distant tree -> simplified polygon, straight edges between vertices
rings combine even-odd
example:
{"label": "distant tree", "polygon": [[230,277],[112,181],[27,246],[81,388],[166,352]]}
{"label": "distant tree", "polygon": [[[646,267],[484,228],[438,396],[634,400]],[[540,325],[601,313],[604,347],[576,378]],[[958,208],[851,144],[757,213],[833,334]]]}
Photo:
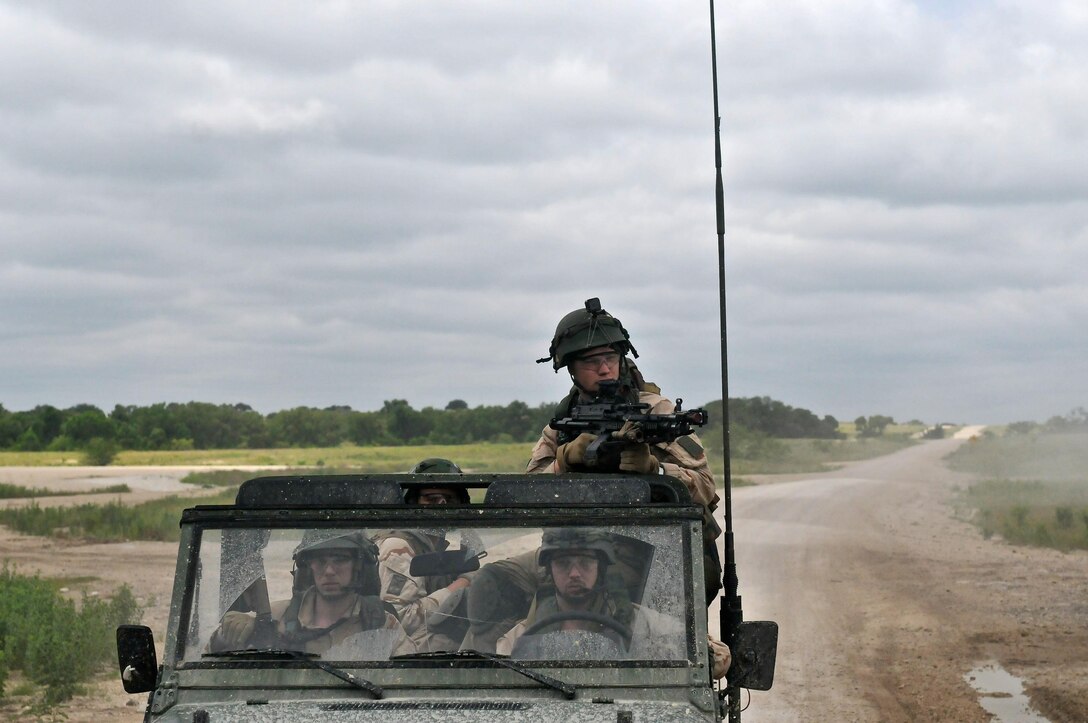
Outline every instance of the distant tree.
{"label": "distant tree", "polygon": [[22,426],[16,416],[7,410],[0,403],[0,448],[8,448],[14,445],[23,430]]}
{"label": "distant tree", "polygon": [[1076,431],[1084,429],[1088,429],[1088,411],[1083,407],[1077,407],[1064,416],[1055,416],[1050,418],[1045,425],[1047,431],[1056,432]]}
{"label": "distant tree", "polygon": [[42,443],[34,429],[31,427],[24,430],[15,443],[14,448],[20,451],[39,451],[43,449]]}
{"label": "distant tree", "polygon": [[24,429],[29,428],[33,430],[35,437],[38,441],[39,449],[49,444],[54,438],[61,434],[61,430],[64,420],[64,414],[58,409],[50,405],[39,405],[28,412],[21,412],[17,415],[25,420]]}
{"label": "distant tree", "polygon": [[67,417],[63,423],[61,433],[78,446],[83,446],[94,438],[113,439],[115,431],[112,421],[100,410],[96,408],[91,408],[76,412]]}
{"label": "distant tree", "polygon": [[430,426],[423,414],[413,409],[406,400],[401,399],[385,400],[380,413],[388,433],[398,444],[404,444],[426,437],[430,430]]}
{"label": "distant tree", "polygon": [[378,414],[371,412],[355,412],[350,416],[347,427],[348,440],[358,445],[368,445],[377,444],[383,441],[384,429]]}
{"label": "distant tree", "polygon": [[[828,414],[822,420],[809,410],[790,406],[765,396],[748,398],[730,399],[729,408],[730,425],[740,424],[751,430],[761,432],[772,437],[785,438],[822,438],[833,439],[842,437],[838,430],[838,421]],[[720,401],[707,406],[708,413],[721,417]],[[712,405],[716,409],[711,412]]]}
{"label": "distant tree", "polygon": [[307,407],[300,407],[271,414],[267,420],[269,432],[277,444],[288,446],[323,447],[335,446],[349,439],[349,413],[339,412],[329,412]]}
{"label": "distant tree", "polygon": [[464,400],[460,399],[453,399],[446,405],[445,410],[464,410],[468,409],[468,404]]}
{"label": "distant tree", "polygon": [[858,437],[866,438],[882,436],[887,426],[895,423],[892,417],[881,415],[874,415],[867,418],[862,416],[857,418],[855,422]]}

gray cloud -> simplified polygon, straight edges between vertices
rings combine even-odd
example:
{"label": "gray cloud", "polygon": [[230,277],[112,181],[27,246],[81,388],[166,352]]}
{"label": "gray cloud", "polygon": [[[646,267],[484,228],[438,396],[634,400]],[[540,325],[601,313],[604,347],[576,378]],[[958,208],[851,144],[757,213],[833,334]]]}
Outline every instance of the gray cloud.
{"label": "gray cloud", "polygon": [[[414,404],[538,402],[560,397],[565,378],[531,362],[544,354],[558,317],[595,295],[631,329],[647,376],[694,405],[720,396],[708,24],[703,3],[655,3],[622,8],[593,3],[411,5],[324,3],[270,6],[239,1],[222,3],[0,3],[0,307],[0,401],[9,409],[87,401],[104,406],[166,400],[245,401],[266,412],[303,403],[377,408],[385,398],[406,398]],[[769,396],[848,420],[860,414],[987,422],[1046,417],[1085,403],[1088,240],[1086,217],[1088,22],[1073,3],[1040,10],[1027,2],[744,2],[718,7],[729,289],[731,392]]]}

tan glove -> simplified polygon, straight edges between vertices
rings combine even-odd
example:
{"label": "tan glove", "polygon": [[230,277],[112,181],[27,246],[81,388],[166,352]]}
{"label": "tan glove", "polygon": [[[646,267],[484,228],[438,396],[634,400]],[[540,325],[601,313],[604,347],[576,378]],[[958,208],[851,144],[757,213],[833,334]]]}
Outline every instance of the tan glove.
{"label": "tan glove", "polygon": [[220,643],[224,649],[238,649],[244,647],[254,633],[256,620],[254,615],[235,611],[230,611],[224,615],[218,635]]}
{"label": "tan glove", "polygon": [[726,644],[708,635],[709,648],[711,657],[712,673],[714,679],[721,679],[725,677],[731,665],[731,652]]}
{"label": "tan glove", "polygon": [[593,435],[588,433],[583,433],[567,444],[561,445],[557,448],[556,455],[557,468],[561,472],[570,471],[573,466],[584,464],[584,457],[587,447],[597,438]]}
{"label": "tan glove", "polygon": [[629,444],[621,451],[619,469],[625,471],[646,475],[657,474],[660,467],[658,460],[652,454],[648,444]]}

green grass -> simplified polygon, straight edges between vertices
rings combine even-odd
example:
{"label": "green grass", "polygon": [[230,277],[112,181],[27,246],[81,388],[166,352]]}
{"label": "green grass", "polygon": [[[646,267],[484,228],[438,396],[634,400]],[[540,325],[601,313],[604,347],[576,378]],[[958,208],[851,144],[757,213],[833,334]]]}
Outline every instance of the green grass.
{"label": "green grass", "polygon": [[0,509],[0,523],[24,534],[58,537],[98,542],[112,542],[130,540],[146,540],[175,541],[179,539],[179,521],[182,510],[197,504],[226,504],[234,501],[235,489],[227,489],[215,496],[195,498],[172,496],[128,507],[116,501],[100,504],[90,503],[66,507],[41,507],[34,503],[24,507]]}
{"label": "green grass", "polygon": [[[523,471],[532,449],[531,443],[475,443],[463,445],[392,446],[367,446],[343,445],[327,448],[129,451],[120,452],[112,464],[124,466],[204,466],[259,465],[297,467],[330,467],[364,470],[370,472],[405,472],[417,462],[427,457],[441,457],[453,460],[467,471],[485,473]],[[78,455],[70,452],[0,452],[0,466],[68,466],[81,464]]]}
{"label": "green grass", "polygon": [[118,484],[79,492],[67,491],[53,491],[41,488],[31,488],[5,483],[0,483],[0,499],[31,498],[58,496],[67,496],[83,494],[106,494],[131,492],[131,488],[126,484]]}
{"label": "green grass", "polygon": [[946,461],[953,469],[974,474],[983,479],[961,492],[957,501],[957,514],[975,524],[986,538],[998,535],[1011,543],[1055,548],[1063,550],[1088,549],[1088,433],[1038,433],[1027,434],[987,434],[961,445]]}
{"label": "green grass", "polygon": [[[240,466],[261,465],[289,467],[291,473],[298,473],[298,468],[325,473],[362,471],[378,473],[407,471],[419,460],[432,456],[452,459],[468,472],[488,473],[517,472],[524,470],[533,445],[525,443],[475,443],[464,445],[361,447],[352,445],[324,448],[237,450],[126,451],[119,454],[114,464],[136,466],[193,465]],[[735,486],[742,486],[745,475],[822,472],[851,461],[884,455],[913,443],[906,433],[915,428],[889,426],[889,433],[882,437],[858,440],[781,440],[758,435],[734,436],[732,469]],[[224,470],[194,473],[182,480],[193,485],[232,487],[250,477],[278,473]],[[56,453],[0,453],[0,464],[31,466],[54,464],[75,464],[79,460]],[[712,469],[721,478],[723,467],[720,455],[720,437],[712,433],[705,438]]]}
{"label": "green grass", "polygon": [[1054,548],[1062,550],[1088,550],[1088,484],[1077,482],[1002,480],[986,480],[970,486],[960,494],[957,507],[958,514],[975,524],[986,539],[998,534],[1010,543]]}
{"label": "green grass", "polygon": [[41,713],[79,693],[82,684],[115,660],[114,632],[118,624],[139,622],[141,611],[130,589],[123,585],[110,600],[84,595],[79,605],[60,594],[54,581],[20,575],[6,563],[0,569],[0,700],[4,697],[4,683],[9,671],[21,671],[25,679],[37,687],[31,688],[23,682],[8,694],[24,694],[41,689],[41,698],[33,705],[34,712]]}

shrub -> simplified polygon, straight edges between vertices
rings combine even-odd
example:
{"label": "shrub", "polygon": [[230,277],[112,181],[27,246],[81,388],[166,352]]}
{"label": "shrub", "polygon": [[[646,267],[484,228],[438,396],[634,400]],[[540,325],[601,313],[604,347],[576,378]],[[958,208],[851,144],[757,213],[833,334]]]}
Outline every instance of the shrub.
{"label": "shrub", "polygon": [[1055,518],[1058,526],[1063,529],[1069,529],[1073,526],[1074,520],[1073,510],[1070,507],[1060,506],[1055,508]]}
{"label": "shrub", "polygon": [[117,445],[113,441],[102,438],[94,438],[88,442],[83,452],[82,460],[84,464],[96,466],[105,466],[110,464],[115,458],[120,451]]}
{"label": "shrub", "polygon": [[1028,507],[1024,505],[1015,505],[1010,510],[1010,514],[1015,521],[1016,528],[1020,530],[1024,528],[1029,511]]}
{"label": "shrub", "polygon": [[61,595],[49,581],[19,575],[6,564],[0,571],[0,684],[7,670],[19,669],[33,682],[44,687],[41,704],[47,707],[68,699],[78,691],[80,683],[97,673],[114,655],[114,631],[119,624],[139,622],[141,611],[129,588],[123,585],[110,600],[84,595],[79,607]]}
{"label": "shrub", "polygon": [[128,507],[115,500],[102,505],[90,503],[66,507],[42,507],[33,502],[25,506],[0,510],[0,522],[24,534],[78,538],[100,541],[147,540],[176,541],[179,535],[179,521],[182,510],[195,504],[223,504],[233,501],[235,494],[233,489],[227,489],[219,495],[199,498],[171,496]]}

